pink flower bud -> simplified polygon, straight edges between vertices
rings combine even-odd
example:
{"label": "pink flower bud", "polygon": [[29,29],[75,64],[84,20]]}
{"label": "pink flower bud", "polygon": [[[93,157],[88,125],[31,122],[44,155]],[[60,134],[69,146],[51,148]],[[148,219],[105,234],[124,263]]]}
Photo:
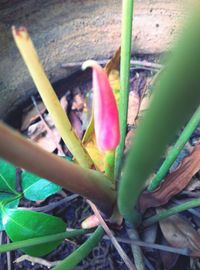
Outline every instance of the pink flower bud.
{"label": "pink flower bud", "polygon": [[118,110],[115,98],[108,80],[107,75],[104,69],[99,66],[98,63],[92,60],[87,60],[89,61],[84,62],[82,66],[83,70],[89,67],[93,67],[93,82],[94,114],[95,130],[97,146],[102,151],[110,151],[115,149],[119,143],[120,139],[119,123]]}

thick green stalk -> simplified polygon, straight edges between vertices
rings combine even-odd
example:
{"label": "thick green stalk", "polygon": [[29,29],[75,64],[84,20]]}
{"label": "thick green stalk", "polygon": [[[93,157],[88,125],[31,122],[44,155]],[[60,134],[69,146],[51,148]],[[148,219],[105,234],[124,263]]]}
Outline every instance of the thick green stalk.
{"label": "thick green stalk", "polygon": [[96,171],[83,168],[46,151],[21,135],[0,122],[0,157],[12,163],[17,167],[23,168],[41,177],[52,181],[72,192],[77,193],[87,198],[95,203],[104,214],[111,215],[115,204],[115,191],[112,182],[104,175]]}
{"label": "thick green stalk", "polygon": [[172,57],[165,70],[162,71],[155,84],[152,99],[148,111],[141,120],[136,131],[130,152],[127,157],[120,182],[119,190],[118,203],[120,212],[129,224],[139,221],[135,208],[139,196],[149,175],[154,171],[167,147],[169,144],[173,143],[180,128],[187,123],[192,115],[198,107],[200,102],[200,56],[199,52],[200,44],[200,5],[195,10],[188,26],[184,28],[184,34]]}
{"label": "thick green stalk", "polygon": [[120,75],[120,90],[119,109],[120,131],[120,143],[117,149],[116,156],[115,177],[118,177],[122,161],[124,148],[125,144],[125,140],[127,128],[127,119],[128,105],[129,89],[130,67],[131,48],[132,40],[132,30],[133,8],[133,0],[123,0],[122,11],[122,15],[121,48],[121,52]]}
{"label": "thick green stalk", "polygon": [[186,126],[178,139],[176,143],[173,147],[169,152],[165,160],[153,179],[152,180],[148,188],[148,191],[152,191],[157,188],[160,183],[166,175],[168,171],[176,159],[186,143],[189,139],[192,134],[197,127],[200,122],[200,107],[198,107],[198,108],[194,114],[191,119]]}
{"label": "thick green stalk", "polygon": [[68,231],[61,233],[50,235],[40,237],[24,240],[11,243],[7,244],[0,245],[0,253],[10,251],[27,247],[34,246],[50,242],[53,242],[58,240],[62,240],[62,239],[75,237],[88,233],[88,230],[80,229],[75,229],[77,230],[69,231]]}
{"label": "thick green stalk", "polygon": [[193,199],[187,202],[185,202],[180,205],[175,206],[166,210],[164,210],[157,214],[144,220],[142,224],[144,227],[148,226],[163,219],[180,212],[196,207],[199,207],[200,205],[200,200],[198,197],[197,199]]}
{"label": "thick green stalk", "polygon": [[104,234],[104,231],[102,227],[98,227],[95,232],[91,235],[89,239],[76,250],[59,264],[55,267],[54,266],[53,270],[67,270],[74,269],[74,267],[82,261],[92,250],[99,242],[102,238]]}

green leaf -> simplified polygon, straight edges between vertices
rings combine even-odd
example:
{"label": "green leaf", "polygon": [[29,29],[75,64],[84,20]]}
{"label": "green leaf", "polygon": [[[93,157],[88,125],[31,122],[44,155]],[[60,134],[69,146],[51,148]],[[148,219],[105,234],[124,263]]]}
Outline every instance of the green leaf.
{"label": "green leaf", "polygon": [[19,199],[15,196],[10,194],[2,193],[0,195],[0,207],[1,205],[0,212],[0,231],[3,231],[4,229],[3,223],[2,220],[2,207],[10,209],[17,208],[19,203]]}
{"label": "green leaf", "polygon": [[16,168],[11,164],[1,159],[0,160],[0,191],[3,191],[16,194],[16,190],[15,192],[16,186]]}
{"label": "green leaf", "polygon": [[[9,237],[13,242],[18,241],[29,239],[37,237],[49,235],[64,232],[66,229],[66,225],[60,218],[52,216],[47,214],[26,210],[22,210],[4,209],[3,214],[3,223],[5,230]],[[31,256],[43,256],[47,254],[56,248],[63,240],[59,240],[53,242],[36,246],[21,249],[26,253]]]}
{"label": "green leaf", "polygon": [[51,195],[61,190],[61,187],[58,185],[53,183],[48,180],[44,179],[42,179],[39,177],[26,171],[22,173],[22,187],[25,198],[26,198],[33,201],[43,200],[50,196]]}

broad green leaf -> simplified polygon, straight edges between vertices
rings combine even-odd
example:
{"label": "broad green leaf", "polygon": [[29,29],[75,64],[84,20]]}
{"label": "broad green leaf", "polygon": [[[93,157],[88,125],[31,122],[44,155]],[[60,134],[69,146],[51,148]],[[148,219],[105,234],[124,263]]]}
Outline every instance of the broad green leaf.
{"label": "broad green leaf", "polygon": [[[5,230],[9,237],[13,242],[18,241],[29,239],[41,236],[45,236],[58,233],[64,232],[66,229],[66,225],[60,218],[52,216],[47,214],[26,210],[22,210],[4,209],[3,214],[3,223]],[[54,242],[21,249],[30,256],[43,256],[47,254],[56,248],[63,240],[59,240]]]}
{"label": "broad green leaf", "polygon": [[43,179],[37,176],[26,171],[25,170],[22,174],[22,190],[23,188],[24,197],[30,200],[34,201],[43,200],[50,196],[51,195],[61,190],[61,188],[60,186],[49,181],[50,180]]}
{"label": "broad green leaf", "polygon": [[0,210],[0,231],[3,231],[4,229],[4,227],[2,221],[2,206],[4,206],[4,208],[12,209],[17,208],[19,203],[19,199],[15,197],[17,196],[15,195],[8,194],[4,193],[1,193],[0,196],[0,207],[1,205]]}
{"label": "broad green leaf", "polygon": [[15,192],[16,186],[16,168],[11,164],[1,159],[0,160],[0,191],[3,191],[16,194],[16,190]]}

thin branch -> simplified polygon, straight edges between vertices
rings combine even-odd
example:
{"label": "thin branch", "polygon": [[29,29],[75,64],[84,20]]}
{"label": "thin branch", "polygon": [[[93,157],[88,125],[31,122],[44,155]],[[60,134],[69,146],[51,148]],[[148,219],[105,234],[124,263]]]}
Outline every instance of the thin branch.
{"label": "thin branch", "polygon": [[[116,240],[122,243],[129,244],[129,245],[134,244],[143,247],[155,249],[164,251],[181,255],[190,256],[191,253],[189,249],[187,248],[176,248],[168,246],[158,244],[154,244],[146,242],[136,240],[132,240],[118,237],[116,237]],[[103,239],[107,240],[111,240],[110,239],[108,236],[104,236]]]}
{"label": "thin branch", "polygon": [[[136,245],[134,244],[135,243],[131,244],[132,253],[133,253],[134,260],[137,270],[145,270],[145,267],[143,259],[143,254],[140,246]],[[127,232],[130,239],[134,241],[135,240],[139,240],[139,236],[135,228],[136,227],[129,227],[131,228],[127,228]]]}
{"label": "thin branch", "polygon": [[22,207],[18,207],[18,209],[24,210],[28,210],[42,212],[46,212],[50,211],[59,206],[65,203],[77,198],[78,197],[80,196],[76,194],[74,194],[72,195],[67,197],[56,202],[51,203],[45,206],[39,207],[32,207],[28,208]]}
{"label": "thin branch", "polygon": [[119,244],[111,231],[103,219],[100,213],[97,208],[92,202],[88,201],[87,201],[88,203],[91,207],[94,213],[97,217],[99,220],[99,222],[109,237],[114,246],[118,252],[120,256],[128,268],[128,269],[132,270],[136,270],[135,266],[133,264],[129,258]]}
{"label": "thin branch", "polygon": [[[12,269],[11,262],[11,254],[9,250],[7,253],[6,251],[7,265],[7,270],[11,270]],[[6,237],[7,239],[7,244],[11,243],[10,242],[8,237]]]}
{"label": "thin branch", "polygon": [[19,263],[24,261],[25,260],[30,261],[32,265],[37,264],[41,264],[39,265],[45,266],[49,269],[55,266],[59,263],[61,262],[59,261],[55,261],[51,262],[41,258],[29,256],[30,255],[23,255],[19,257],[13,262],[15,263]]}
{"label": "thin branch", "polygon": [[[130,63],[133,68],[138,68],[142,69],[142,68],[150,70],[159,70],[164,66],[160,64],[147,61],[131,60]],[[63,68],[76,68],[80,69],[82,65],[82,63],[86,61],[86,60],[81,61],[83,62],[72,62],[64,63],[60,66]],[[104,59],[102,60],[94,60],[99,63],[98,64],[102,65],[106,65],[106,63],[110,60],[108,59]]]}

